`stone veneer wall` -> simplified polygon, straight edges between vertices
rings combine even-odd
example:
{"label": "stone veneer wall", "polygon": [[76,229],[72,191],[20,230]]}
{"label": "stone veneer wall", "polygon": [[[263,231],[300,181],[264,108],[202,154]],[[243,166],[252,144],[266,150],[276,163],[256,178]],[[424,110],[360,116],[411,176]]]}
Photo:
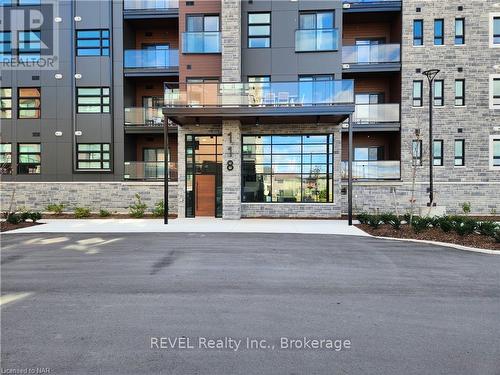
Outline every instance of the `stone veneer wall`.
{"label": "stone veneer wall", "polygon": [[[1,182],[0,206],[2,211],[8,210],[14,188],[16,187],[14,198],[15,209],[25,208],[29,210],[46,211],[47,204],[65,204],[65,210],[70,212],[76,207],[85,207],[90,208],[92,212],[98,212],[101,208],[113,212],[124,213],[128,212],[128,208],[134,201],[136,193],[140,194],[141,198],[147,205],[149,211],[154,207],[155,203],[163,199],[163,183],[159,182]],[[177,215],[177,182],[169,182],[169,212]]]}
{"label": "stone veneer wall", "polygon": [[[223,219],[240,219],[241,217],[241,166],[241,123],[237,120],[223,120],[223,150],[222,181]],[[232,162],[232,169],[228,171],[228,161]]]}

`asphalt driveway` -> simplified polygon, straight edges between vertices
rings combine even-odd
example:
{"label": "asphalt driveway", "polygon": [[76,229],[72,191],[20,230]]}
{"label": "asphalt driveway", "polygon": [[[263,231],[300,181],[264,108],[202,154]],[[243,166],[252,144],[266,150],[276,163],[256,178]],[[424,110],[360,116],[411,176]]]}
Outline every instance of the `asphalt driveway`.
{"label": "asphalt driveway", "polygon": [[[2,237],[1,268],[2,295],[1,318],[1,369],[50,369],[52,374],[218,374],[500,374],[500,257],[419,244],[381,240],[367,237],[323,235],[204,233],[160,234],[11,234]],[[303,341],[303,337],[351,344],[338,351],[330,348],[282,348],[282,339]],[[200,341],[219,338],[242,340],[239,350],[198,347]],[[151,348],[152,338],[174,338],[177,346],[188,339],[192,348]],[[245,348],[246,339],[267,344],[257,348]]]}

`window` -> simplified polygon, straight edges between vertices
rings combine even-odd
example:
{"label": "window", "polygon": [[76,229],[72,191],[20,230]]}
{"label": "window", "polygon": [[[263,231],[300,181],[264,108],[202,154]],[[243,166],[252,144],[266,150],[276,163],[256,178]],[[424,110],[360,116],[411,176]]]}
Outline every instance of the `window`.
{"label": "window", "polygon": [[464,18],[460,18],[455,20],[455,45],[461,45],[465,44],[465,20]]}
{"label": "window", "polygon": [[333,87],[333,83],[334,75],[315,75],[311,76],[299,76],[299,97],[301,98],[302,104],[307,105],[318,104],[323,103],[327,103],[331,102],[332,98]]}
{"label": "window", "polygon": [[40,174],[41,158],[41,145],[38,143],[29,144],[31,143],[27,143],[25,144],[18,144],[18,174]]}
{"label": "window", "polygon": [[296,203],[301,202],[313,202],[320,203],[333,202],[333,135],[263,135],[261,136],[243,136],[242,153],[243,157],[242,176],[242,202]]}
{"label": "window", "polygon": [[443,45],[444,43],[444,20],[442,19],[437,19],[435,20],[434,21],[434,45]]}
{"label": "window", "polygon": [[271,45],[271,13],[248,13],[248,48],[269,48]]}
{"label": "window", "polygon": [[20,61],[37,61],[40,59],[41,49],[41,31],[18,31],[18,52]]}
{"label": "window", "polygon": [[433,143],[433,165],[436,166],[443,166],[443,140],[434,140]]}
{"label": "window", "polygon": [[463,79],[459,79],[455,80],[455,106],[465,106],[465,80]]}
{"label": "window", "polygon": [[77,39],[76,44],[77,56],[109,56],[110,50],[110,37],[109,30],[103,29],[105,30],[77,30],[76,35]]}
{"label": "window", "polygon": [[219,15],[188,15],[186,18],[186,31],[191,32],[219,32]]}
{"label": "window", "polygon": [[0,88],[0,119],[8,119],[12,118],[12,88],[4,87],[5,88]]}
{"label": "window", "polygon": [[33,87],[28,88],[18,88],[18,119],[37,119],[41,117],[41,92],[39,87]]}
{"label": "window", "polygon": [[372,147],[355,147],[354,150],[354,161],[372,161],[383,160],[384,158],[384,147],[382,146],[374,146]]}
{"label": "window", "polygon": [[443,106],[444,104],[444,81],[442,80],[435,80],[434,83],[434,105],[437,106]]}
{"label": "window", "polygon": [[[143,148],[144,171],[144,175],[145,179],[159,179],[164,178],[164,148]],[[170,152],[168,160],[170,163]]]}
{"label": "window", "polygon": [[21,5],[39,5],[41,4],[41,0],[18,0],[18,4]]}
{"label": "window", "polygon": [[220,24],[218,15],[188,15],[186,18],[186,33],[183,34],[182,47],[183,53],[221,53]]}
{"label": "window", "polygon": [[338,38],[337,31],[334,30],[335,24],[335,11],[320,11],[316,12],[301,12],[299,16],[299,29],[296,33],[296,52],[315,51],[330,51],[338,49]]}
{"label": "window", "polygon": [[500,169],[500,136],[490,136],[490,168],[493,169]]}
{"label": "window", "polygon": [[412,143],[412,165],[415,166],[422,166],[422,140],[413,140]]}
{"label": "window", "polygon": [[99,143],[95,144],[77,144],[77,169],[110,169],[110,144],[106,143],[102,144]]}
{"label": "window", "polygon": [[491,75],[490,78],[490,108],[493,109],[500,109],[500,75],[498,74],[496,75]]}
{"label": "window", "polygon": [[414,20],[413,29],[413,45],[416,46],[422,46],[423,44],[423,20]]}
{"label": "window", "polygon": [[80,87],[77,90],[77,99],[78,113],[109,113],[110,109],[110,91],[109,87],[88,87],[84,88]]}
{"label": "window", "polygon": [[11,143],[1,143],[0,146],[0,174],[11,174],[12,172],[12,147]]}
{"label": "window", "polygon": [[413,81],[413,104],[411,104],[415,107],[422,107],[423,105],[423,81],[421,80],[416,80],[418,81]]}
{"label": "window", "polygon": [[454,153],[454,165],[457,166],[464,166],[465,164],[465,140],[461,139],[457,140],[455,140]]}
{"label": "window", "polygon": [[0,31],[0,59],[10,59],[11,57],[12,52],[11,43],[11,32],[9,31]]}
{"label": "window", "polygon": [[490,47],[500,47],[500,13],[495,13],[490,15]]}

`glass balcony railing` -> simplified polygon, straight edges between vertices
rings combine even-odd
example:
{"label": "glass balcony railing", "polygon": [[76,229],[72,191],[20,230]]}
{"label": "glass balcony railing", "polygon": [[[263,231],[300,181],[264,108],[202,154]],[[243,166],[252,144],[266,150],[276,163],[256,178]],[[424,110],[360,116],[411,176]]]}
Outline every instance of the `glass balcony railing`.
{"label": "glass balcony railing", "polygon": [[[353,161],[353,179],[364,180],[395,180],[400,179],[400,161],[394,160],[381,160],[377,161]],[[348,179],[348,161],[342,161],[341,168],[341,173],[342,179]]]}
{"label": "glass balcony railing", "polygon": [[140,107],[125,107],[125,126],[163,126],[164,117],[163,115],[162,108]]}
{"label": "glass balcony railing", "polygon": [[400,62],[400,44],[380,44],[378,45],[367,45],[345,46],[342,47],[342,62],[345,64],[369,64],[392,63],[396,63]]}
{"label": "glass balcony railing", "polygon": [[[153,162],[134,161],[124,162],[124,180],[144,180],[148,181],[163,180],[164,178],[164,161]],[[177,163],[169,162],[169,181],[177,181]]]}
{"label": "glass balcony railing", "polygon": [[155,50],[125,50],[124,55],[124,68],[133,69],[142,69],[146,68],[151,69],[173,69],[179,67],[179,52],[175,49],[159,49]]}
{"label": "glass balcony railing", "polygon": [[221,32],[182,32],[182,53],[198,53],[202,54],[215,53],[221,53]]}
{"label": "glass balcony railing", "polygon": [[353,116],[353,122],[357,124],[387,123],[400,123],[400,104],[356,104],[355,109]]}
{"label": "glass balcony railing", "polygon": [[295,51],[298,52],[325,51],[334,51],[338,50],[339,35],[337,29],[307,29],[302,30],[296,30],[295,35]]}
{"label": "glass balcony railing", "polygon": [[354,104],[354,80],[331,80],[329,81],[307,81],[252,83],[197,83],[177,84],[176,88],[169,83],[165,83],[165,93],[164,102],[166,107],[237,107],[270,106],[274,107],[285,106],[300,106],[323,105]]}
{"label": "glass balcony railing", "polygon": [[124,10],[157,10],[178,9],[179,7],[179,0],[124,0]]}

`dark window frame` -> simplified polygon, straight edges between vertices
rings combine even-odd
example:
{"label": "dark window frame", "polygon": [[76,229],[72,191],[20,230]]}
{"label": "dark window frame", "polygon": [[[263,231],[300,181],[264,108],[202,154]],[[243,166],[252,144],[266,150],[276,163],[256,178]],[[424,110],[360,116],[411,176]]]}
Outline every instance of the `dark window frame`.
{"label": "dark window frame", "polygon": [[[12,32],[9,30],[2,30],[4,31],[0,31],[0,35],[2,35],[2,37],[0,39],[0,44],[3,46],[7,45],[9,46],[8,51],[7,53],[3,52],[3,53],[0,53],[0,56],[12,56]],[[6,36],[4,35],[8,35],[8,40],[6,40]],[[3,47],[2,50],[3,51]]]}
{"label": "dark window frame", "polygon": [[[82,86],[77,88],[76,92],[76,96],[77,113],[80,114],[99,114],[99,113],[103,114],[110,113],[111,109],[111,94],[110,87],[106,86],[98,87],[100,86],[96,86],[90,87]],[[79,98],[100,98],[100,104],[92,104],[84,103],[80,104]],[[100,89],[100,95],[88,95],[80,94],[80,89]],[[99,106],[101,111],[95,111],[91,112],[81,111],[80,108],[83,107],[96,107]],[[104,94],[104,90],[108,90],[108,94]],[[107,104],[105,101],[106,97],[108,99]]]}
{"label": "dark window frame", "polygon": [[[11,175],[12,173],[12,143],[5,142],[0,144],[2,146],[0,149],[0,162],[4,160],[4,158],[8,159],[10,161],[8,162],[4,162],[0,163],[0,174],[3,175]],[[10,147],[10,151],[4,151],[3,148],[4,145],[9,145]]]}
{"label": "dark window frame", "polygon": [[[17,174],[21,175],[34,174],[41,174],[41,143],[17,143]],[[40,160],[38,163],[25,163],[20,161],[21,157],[25,155],[38,155]],[[39,145],[39,152],[20,152],[21,145]],[[37,171],[33,173],[29,173],[30,166],[35,166],[37,169]],[[27,172],[23,170],[26,168]]]}
{"label": "dark window frame", "polygon": [[[0,119],[12,119],[12,87],[0,87],[0,115]],[[4,90],[10,90],[10,96],[2,96],[1,93]],[[10,101],[10,106],[6,106],[4,107],[2,106],[4,101]],[[8,116],[4,116],[4,113],[8,112],[9,111],[10,111],[10,115]]]}
{"label": "dark window frame", "polygon": [[[110,42],[110,29],[77,29],[75,35],[75,43],[76,56],[80,57],[95,56],[110,56],[110,51],[111,47]],[[98,47],[94,46],[83,46],[79,47],[78,44],[79,41],[98,41],[99,45]],[[79,33],[83,33],[85,32],[99,32],[99,37],[79,37]],[[97,54],[80,54],[79,52],[85,50],[97,50],[100,52]],[[105,46],[103,42],[107,41],[109,45]],[[103,35],[107,31],[107,37]]]}
{"label": "dark window frame", "polygon": [[[441,80],[435,80],[434,83],[434,88],[433,92],[434,96],[434,106],[435,106],[439,107],[444,106],[444,80],[440,79]],[[441,86],[441,92],[439,96],[437,95],[436,86],[436,84],[439,82]]]}
{"label": "dark window frame", "polygon": [[[499,168],[500,166],[500,154],[496,155],[495,154],[495,144],[497,141],[500,145],[500,137],[498,138],[493,138],[492,141],[491,145],[492,149],[492,154],[491,152],[492,157],[491,164],[492,162],[492,167],[497,168]],[[497,164],[494,162],[497,161]]]}
{"label": "dark window frame", "polygon": [[[423,105],[423,80],[415,80],[414,79],[412,89],[413,87],[412,94],[412,106],[415,107],[422,107]],[[415,85],[418,83],[420,86],[420,90],[419,96],[415,96]],[[415,104],[418,103],[420,104]]]}
{"label": "dark window frame", "polygon": [[[459,166],[465,166],[465,139],[455,139],[454,144],[454,165],[455,167]],[[457,155],[457,144],[461,144],[461,154]]]}
{"label": "dark window frame", "polygon": [[[445,27],[444,19],[435,19],[434,22],[434,45],[444,45],[444,41]],[[440,24],[441,26],[441,32],[439,35],[437,32],[436,27]]]}
{"label": "dark window frame", "polygon": [[[455,45],[463,45],[465,44],[466,30],[465,22],[465,18],[456,18],[455,21]],[[461,23],[462,32],[461,34],[457,33],[457,29],[458,23]]]}
{"label": "dark window frame", "polygon": [[[436,166],[443,166],[444,164],[444,141],[441,139],[435,139],[433,142],[433,165]],[[436,151],[435,146],[436,144],[440,144],[440,151],[438,155],[436,157]]]}
{"label": "dark window frame", "polygon": [[[494,16],[492,20],[492,34],[493,32],[492,39],[492,44],[496,46],[496,45],[500,45],[500,34],[495,34],[495,21],[499,22],[500,24],[500,16]],[[498,39],[498,42],[495,41]]]}
{"label": "dark window frame", "polygon": [[[38,60],[41,56],[41,46],[42,42],[41,35],[41,30],[25,30],[21,31],[18,31],[17,37],[18,42],[18,46],[17,53],[20,61],[23,56],[27,56],[38,55]],[[22,41],[24,44],[28,43],[29,47],[32,43],[39,43],[39,48],[33,49],[30,47],[28,49],[25,48],[21,49],[21,39],[21,35],[26,33],[31,36],[31,32],[38,36],[38,42],[34,42],[30,39]]]}
{"label": "dark window frame", "polygon": [[[211,32],[220,32],[221,30],[221,15],[216,13],[190,13],[185,15],[185,31],[188,32],[198,33]],[[198,31],[199,30],[189,30],[188,27],[188,19],[193,17],[194,18],[195,17],[202,18],[202,23],[203,29]],[[218,17],[218,30],[214,31],[211,31],[205,30],[205,18],[207,18],[208,17]]]}
{"label": "dark window frame", "polygon": [[[91,143],[85,142],[83,143],[77,143],[76,151],[77,155],[76,159],[77,163],[77,170],[82,171],[107,171],[111,170],[111,147],[110,143]],[[101,149],[97,150],[80,150],[80,146],[85,146],[95,145],[99,145]],[[100,154],[100,159],[87,159],[79,157],[82,154],[89,154],[87,155],[96,154]],[[86,167],[80,167],[80,163],[100,163],[100,168]],[[106,160],[104,156],[106,154],[108,154],[108,158]],[[103,147],[107,145],[107,150]],[[104,164],[107,163],[107,166]]]}
{"label": "dark window frame", "polygon": [[[247,48],[252,49],[256,49],[271,48],[272,38],[272,16],[271,12],[249,12],[247,15]],[[250,28],[253,26],[269,26],[269,34],[265,35],[260,35],[250,36]],[[250,16],[256,14],[269,14],[269,23],[250,23]],[[250,46],[251,39],[268,39],[268,45],[260,47],[254,47]]]}
{"label": "dark window frame", "polygon": [[[414,140],[412,140],[412,166],[422,166],[423,164],[423,152],[422,148],[423,144],[422,140],[418,139]],[[416,146],[417,144],[417,148],[415,148]]]}
{"label": "dark window frame", "polygon": [[[17,119],[41,119],[41,87],[18,87],[17,104]],[[40,96],[22,96],[21,91],[27,89],[37,89]],[[39,101],[39,105],[29,106],[31,107],[25,107],[21,108],[21,99],[30,100]],[[37,111],[37,116],[33,117],[26,116],[22,116],[22,111],[28,111],[30,110]]]}
{"label": "dark window frame", "polygon": [[[465,83],[465,79],[456,79],[455,82],[455,106],[460,107],[466,106],[465,105],[465,98],[466,92]],[[462,91],[462,95],[458,95],[457,90],[457,83],[460,83],[461,85]]]}
{"label": "dark window frame", "polygon": [[[413,46],[423,46],[424,44],[424,20],[422,19],[414,19],[413,22]],[[421,33],[417,35],[417,25],[420,25],[420,29]]]}
{"label": "dark window frame", "polygon": [[[492,87],[492,96],[493,104],[492,102],[493,108],[500,108],[500,92],[496,95],[494,90],[496,81],[500,82],[500,78],[492,78],[492,83],[491,81]],[[497,100],[499,101],[499,104],[495,104],[496,99]]]}

